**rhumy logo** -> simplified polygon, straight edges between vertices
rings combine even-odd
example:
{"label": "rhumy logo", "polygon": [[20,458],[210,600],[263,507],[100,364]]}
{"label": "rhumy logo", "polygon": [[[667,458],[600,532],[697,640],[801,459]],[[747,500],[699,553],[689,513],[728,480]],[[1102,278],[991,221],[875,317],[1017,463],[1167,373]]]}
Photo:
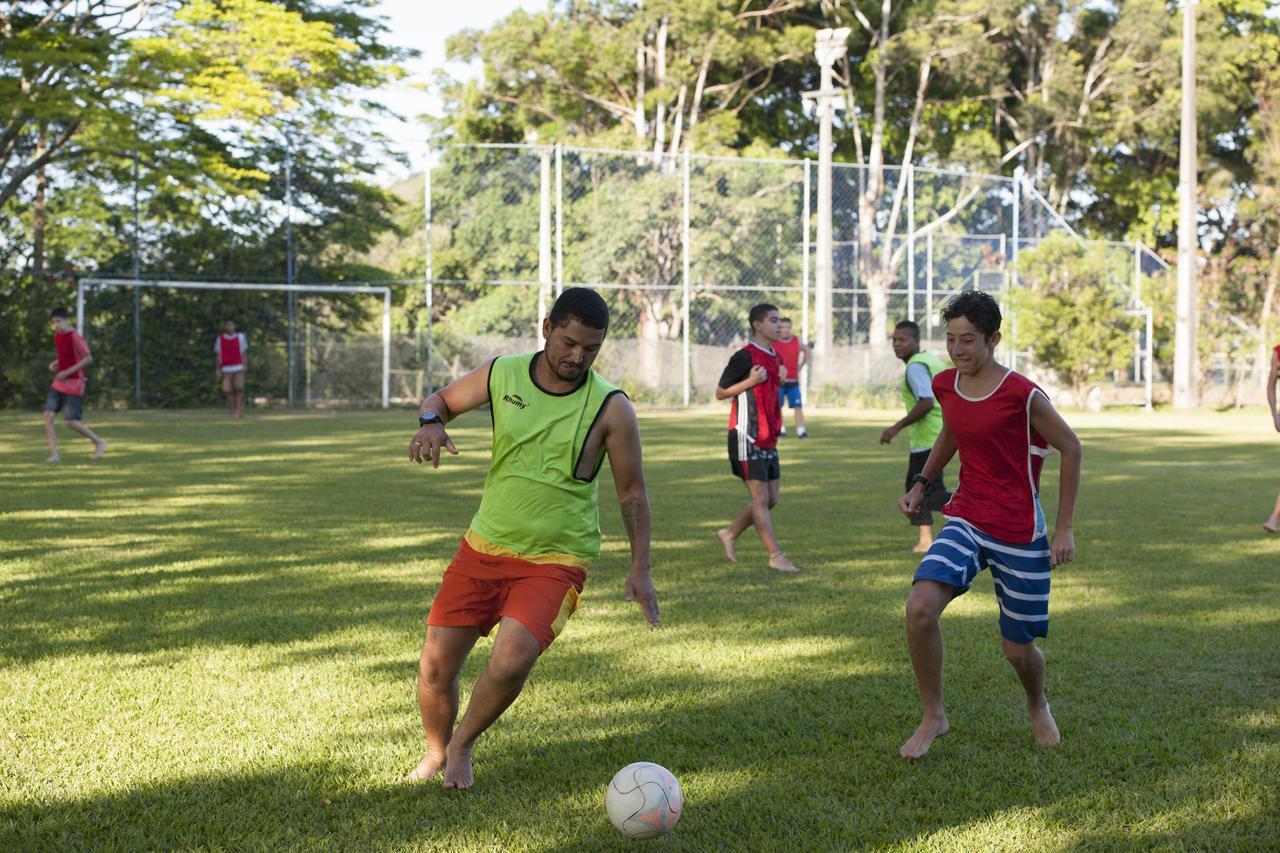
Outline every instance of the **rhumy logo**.
{"label": "rhumy logo", "polygon": [[522,410],[526,408],[529,404],[524,401],[518,394],[506,394],[503,398],[504,402],[511,404]]}

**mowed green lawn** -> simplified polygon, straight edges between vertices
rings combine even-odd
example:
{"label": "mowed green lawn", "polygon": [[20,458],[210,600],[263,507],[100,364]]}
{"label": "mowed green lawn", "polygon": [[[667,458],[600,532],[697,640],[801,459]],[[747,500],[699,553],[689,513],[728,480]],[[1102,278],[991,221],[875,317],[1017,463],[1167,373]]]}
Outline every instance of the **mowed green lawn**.
{"label": "mowed green lawn", "polygon": [[[462,453],[434,472],[405,462],[412,412],[251,416],[236,424],[215,412],[89,414],[111,447],[103,463],[88,463],[89,443],[63,431],[63,465],[47,466],[38,415],[0,416],[0,849],[279,849],[562,850],[632,846],[607,821],[602,796],[612,773],[633,760],[655,760],[679,776],[688,807],[676,831],[651,846],[695,850],[949,849],[1206,848],[1252,850],[1280,845],[1280,542],[1260,530],[1280,483],[1280,440],[1261,413],[1069,415],[1085,440],[1085,483],[1077,525],[1078,562],[1054,574],[1047,691],[1064,739],[1057,749],[1034,746],[1017,680],[1001,656],[991,580],[986,574],[943,617],[951,733],[914,765],[896,754],[920,716],[904,640],[901,610],[915,565],[912,530],[896,512],[907,448],[876,444],[889,415],[813,413],[814,439],[784,442],[782,499],[774,514],[783,546],[805,573],[788,577],[766,570],[759,542],[744,537],[737,565],[726,564],[713,534],[742,504],[745,492],[726,472],[722,413],[642,415],[654,528],[653,574],[661,596],[663,627],[653,632],[620,596],[628,552],[606,467],[601,479],[604,555],[591,572],[582,608],[534,672],[522,698],[476,746],[476,788],[463,793],[397,783],[424,751],[413,692],[424,614],[479,498],[488,455],[488,415],[471,413],[452,430]],[[463,674],[463,701],[489,653],[483,640]],[[1056,461],[1045,473],[1046,510],[1056,508]]]}

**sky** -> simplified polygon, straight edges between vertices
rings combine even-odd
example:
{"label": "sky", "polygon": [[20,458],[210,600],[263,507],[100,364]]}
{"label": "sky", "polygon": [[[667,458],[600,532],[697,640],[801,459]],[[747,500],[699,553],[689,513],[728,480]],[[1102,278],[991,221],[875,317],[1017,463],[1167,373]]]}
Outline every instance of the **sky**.
{"label": "sky", "polygon": [[[440,98],[413,87],[430,83],[435,69],[445,66],[446,40],[450,35],[467,28],[486,28],[519,7],[538,12],[546,8],[547,0],[384,0],[370,11],[388,18],[389,30],[388,37],[394,45],[418,49],[422,56],[406,64],[410,75],[398,84],[378,90],[375,97],[396,113],[410,119],[419,114],[439,115],[441,107]],[[424,160],[425,128],[413,122],[377,121],[378,128],[400,142],[399,147],[411,157],[414,172],[420,170]],[[407,171],[391,162],[386,169],[386,179],[391,180],[406,177]],[[464,64],[450,64],[449,69],[455,76],[478,73],[478,68],[470,68]]]}

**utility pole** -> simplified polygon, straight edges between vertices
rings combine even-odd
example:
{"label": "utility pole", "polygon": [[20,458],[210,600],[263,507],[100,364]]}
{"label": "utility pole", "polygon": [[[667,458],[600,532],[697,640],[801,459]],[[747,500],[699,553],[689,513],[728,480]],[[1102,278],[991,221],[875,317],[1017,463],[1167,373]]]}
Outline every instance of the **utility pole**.
{"label": "utility pole", "polygon": [[1196,0],[1183,0],[1183,34],[1178,245],[1174,375],[1173,403],[1176,409],[1194,408],[1197,404],[1197,309],[1198,295],[1197,272],[1197,159],[1198,155],[1196,109]]}
{"label": "utility pole", "polygon": [[815,103],[819,126],[819,142],[815,276],[815,302],[814,381],[820,386],[829,375],[833,337],[832,330],[833,249],[832,174],[832,121],[835,110],[840,106],[845,91],[833,88],[833,65],[846,54],[850,28],[826,29],[816,32],[815,56],[820,66],[820,89],[803,93],[804,101]]}
{"label": "utility pole", "polygon": [[[284,166],[285,170],[286,244],[286,280],[289,285],[294,285],[294,258],[292,224],[293,203],[292,192],[292,141],[289,127],[286,123],[284,131],[285,139]],[[293,408],[295,404],[295,367],[294,338],[296,306],[296,294],[291,289],[287,294],[287,387],[288,407]]]}

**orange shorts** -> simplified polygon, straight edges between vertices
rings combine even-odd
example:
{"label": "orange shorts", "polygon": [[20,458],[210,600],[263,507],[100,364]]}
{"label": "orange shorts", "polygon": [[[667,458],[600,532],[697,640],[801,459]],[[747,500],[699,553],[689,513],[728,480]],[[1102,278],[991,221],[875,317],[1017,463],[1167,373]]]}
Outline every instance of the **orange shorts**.
{"label": "orange shorts", "polygon": [[492,556],[475,551],[464,539],[444,576],[427,618],[427,624],[439,627],[476,627],[485,637],[504,616],[514,618],[533,634],[544,652],[548,648],[577,608],[586,575],[584,569],[557,564],[537,564],[510,557]]}

